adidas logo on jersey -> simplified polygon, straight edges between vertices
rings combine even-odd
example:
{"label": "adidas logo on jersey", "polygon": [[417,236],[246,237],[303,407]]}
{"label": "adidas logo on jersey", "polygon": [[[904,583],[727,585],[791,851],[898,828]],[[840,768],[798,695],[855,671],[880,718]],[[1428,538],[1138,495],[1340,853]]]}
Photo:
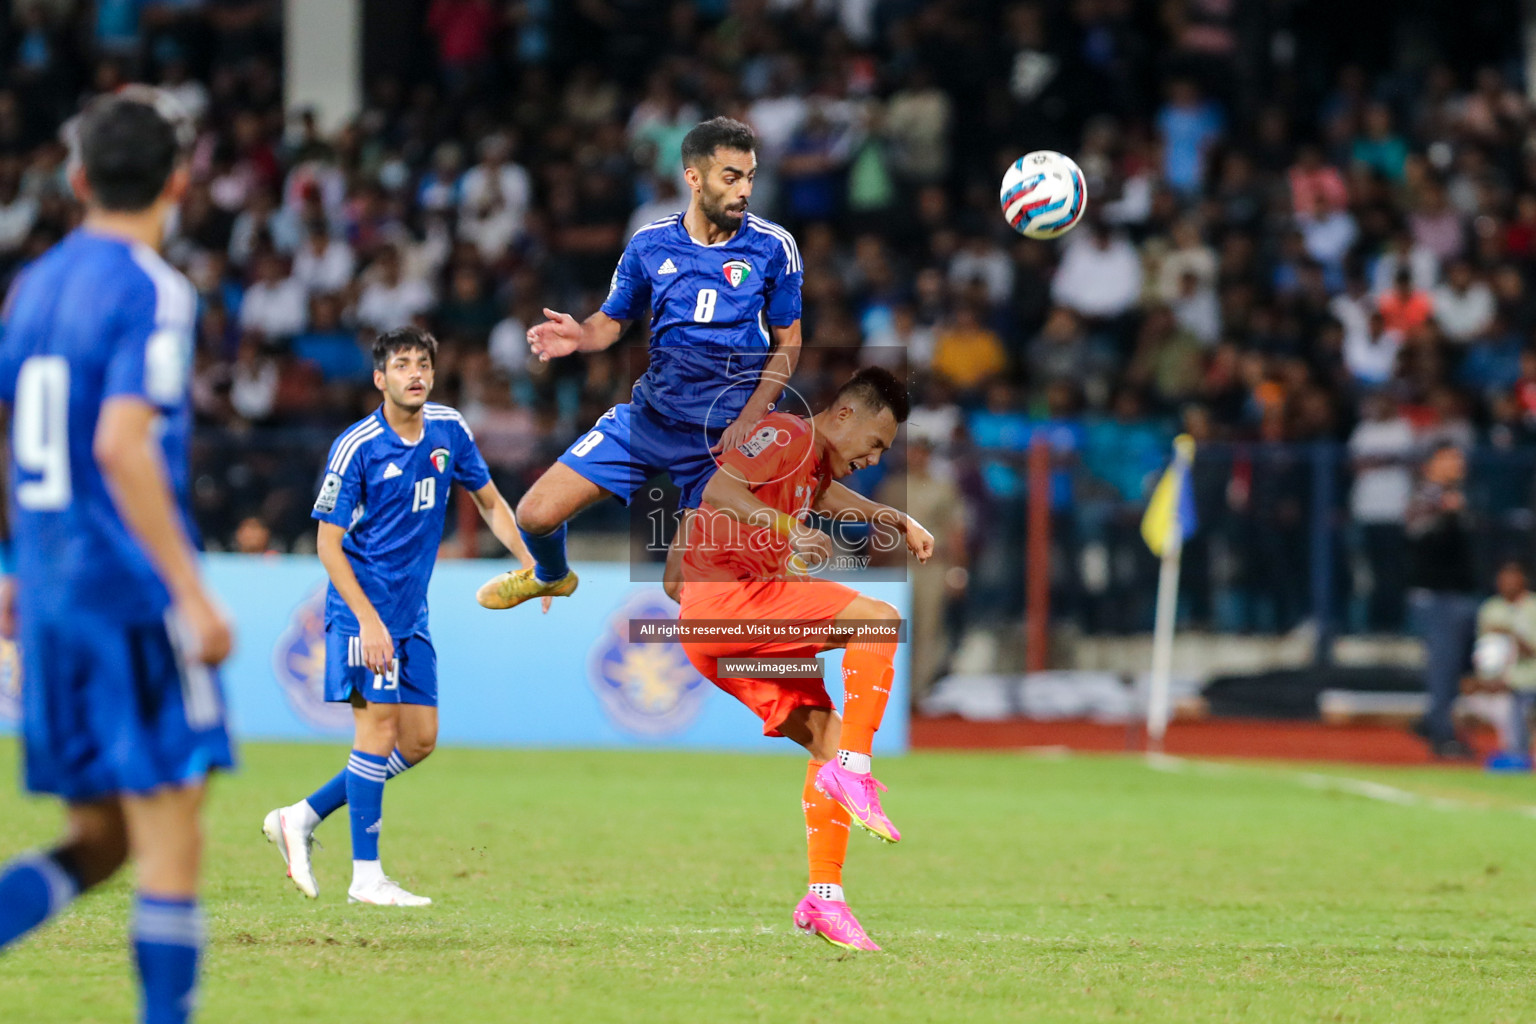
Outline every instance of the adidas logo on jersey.
{"label": "adidas logo on jersey", "polygon": [[667,275],[677,273],[678,269],[670,258],[667,258],[658,270],[658,275]]}
{"label": "adidas logo on jersey", "polygon": [[403,475],[403,471],[393,463],[389,463],[383,474],[383,479],[388,480]]}

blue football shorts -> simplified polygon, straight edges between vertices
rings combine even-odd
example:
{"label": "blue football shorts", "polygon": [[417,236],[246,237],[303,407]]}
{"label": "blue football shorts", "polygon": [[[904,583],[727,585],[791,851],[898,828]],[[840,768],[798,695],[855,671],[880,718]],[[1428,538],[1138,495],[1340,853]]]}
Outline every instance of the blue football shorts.
{"label": "blue football shorts", "polygon": [[577,439],[558,460],[589,481],[611,492],[627,506],[637,490],[655,475],[666,472],[681,492],[680,507],[695,508],[701,503],[704,487],[719,465],[711,449],[723,431],[673,424],[659,417],[645,405],[628,403],[612,407],[594,424],[591,430]]}
{"label": "blue football shorts", "polygon": [[360,636],[348,635],[328,624],[326,638],[325,673],[325,699],[329,702],[350,702],[354,691],[370,703],[383,703],[437,706],[438,700],[435,650],[429,637],[423,634],[394,638],[395,658],[388,672],[376,674],[364,664]]}
{"label": "blue football shorts", "polygon": [[212,771],[235,766],[219,676],[215,670],[184,658],[173,620],[126,624],[87,614],[72,615],[68,621],[22,617],[18,634],[22,673],[22,725],[26,786],[31,792],[53,794],[71,802],[86,802],[122,794],[143,795],[164,787],[200,782]]}

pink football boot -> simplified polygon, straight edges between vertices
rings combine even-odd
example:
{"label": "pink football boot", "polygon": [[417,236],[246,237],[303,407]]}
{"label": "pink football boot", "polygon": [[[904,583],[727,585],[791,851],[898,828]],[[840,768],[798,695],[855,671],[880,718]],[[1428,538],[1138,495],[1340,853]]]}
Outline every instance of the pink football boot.
{"label": "pink football boot", "polygon": [[796,928],[810,935],[814,935],[833,945],[844,949],[878,951],[882,948],[870,939],[845,902],[821,898],[809,892],[794,909],[793,918]]}
{"label": "pink football boot", "polygon": [[859,774],[845,769],[835,759],[827,762],[818,770],[815,781],[816,789],[836,802],[848,811],[855,823],[885,842],[894,843],[900,841],[900,833],[882,809],[878,793],[887,789],[869,774]]}

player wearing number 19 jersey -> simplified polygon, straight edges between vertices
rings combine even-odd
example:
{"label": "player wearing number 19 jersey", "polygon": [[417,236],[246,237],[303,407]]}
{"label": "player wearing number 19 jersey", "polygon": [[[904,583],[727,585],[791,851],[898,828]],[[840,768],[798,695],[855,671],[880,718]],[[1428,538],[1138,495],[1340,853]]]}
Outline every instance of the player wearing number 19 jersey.
{"label": "player wearing number 19 jersey", "polygon": [[308,856],[315,828],[325,818],[349,803],[354,865],[349,901],[382,905],[419,906],[432,901],[407,892],[383,875],[378,853],[384,782],[425,759],[435,746],[438,725],[436,656],[428,630],[427,590],[442,537],[448,498],[455,482],[466,487],[492,531],[524,565],[532,565],[518,538],[512,513],[496,487],[461,415],[449,407],[426,402],[432,386],[437,341],[427,333],[406,327],[381,335],[374,345],[375,384],[385,395],[380,408],[342,433],[332,446],[312,516],[320,522],[317,550],[330,578],[326,604],[325,699],[353,704],[357,738],[345,768],[304,801],[269,812],[263,824],[264,835],[279,847],[295,885],[309,898],[319,894]]}
{"label": "player wearing number 19 jersey", "polygon": [[580,325],[567,314],[545,311],[550,320],[529,330],[530,346],[543,359],[603,349],[616,342],[629,322],[650,314],[649,367],[634,387],[630,402],[610,408],[519,501],[517,520],[537,564],[535,570],[503,574],[482,587],[478,598],[488,607],[507,608],[535,596],[569,594],[577,583],[565,560],[566,522],[581,510],[611,495],[626,503],[649,478],[665,471],[682,492],[682,508],[695,508],[716,465],[716,454],[745,442],[750,427],[773,409],[799,358],[802,266],[797,246],[787,229],[747,211],[756,167],[755,140],[749,127],[725,117],[698,124],[683,141],[682,151],[692,195],[688,210],[641,227],[626,245],[602,308]]}

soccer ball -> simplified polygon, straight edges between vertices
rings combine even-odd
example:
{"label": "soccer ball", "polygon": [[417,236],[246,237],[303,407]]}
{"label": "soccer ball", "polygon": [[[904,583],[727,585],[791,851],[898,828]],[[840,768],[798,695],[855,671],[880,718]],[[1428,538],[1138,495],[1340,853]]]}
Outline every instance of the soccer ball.
{"label": "soccer ball", "polygon": [[1479,677],[1485,680],[1501,680],[1515,662],[1517,653],[1514,642],[1510,636],[1502,633],[1488,633],[1479,637],[1474,645],[1473,656],[1473,664]]}
{"label": "soccer ball", "polygon": [[1036,151],[1023,156],[1011,165],[1004,176],[1000,192],[1000,202],[1005,219],[1013,229],[1028,237],[1041,240],[1058,238],[1080,222],[1086,207],[1086,189],[1082,173],[1073,160],[1055,151]]}

